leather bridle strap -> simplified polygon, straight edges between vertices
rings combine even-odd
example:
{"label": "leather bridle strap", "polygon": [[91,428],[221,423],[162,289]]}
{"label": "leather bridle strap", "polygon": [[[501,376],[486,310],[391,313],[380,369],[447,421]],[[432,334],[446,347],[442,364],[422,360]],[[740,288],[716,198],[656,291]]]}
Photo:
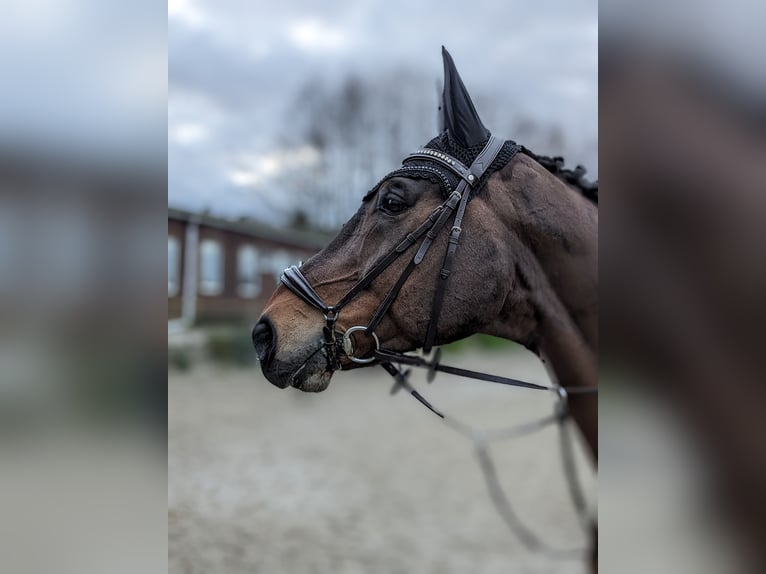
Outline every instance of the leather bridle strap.
{"label": "leather bridle strap", "polygon": [[412,245],[432,228],[439,220],[448,202],[445,202],[436,208],[417,229],[407,235],[392,251],[381,257],[365,275],[344,295],[336,306],[337,309],[341,309],[361,292],[365,289],[403,253],[409,249]]}
{"label": "leather bridle strap", "polygon": [[[557,386],[548,386],[496,375],[441,364],[440,350],[436,350],[436,356],[430,360],[420,356],[410,355],[379,348],[374,354],[379,361],[429,369],[429,383],[436,371],[457,376],[517,387],[538,390],[544,390],[558,392],[561,387]],[[597,393],[597,387],[565,387],[567,394],[574,395]]]}
{"label": "leather bridle strap", "polygon": [[437,220],[433,223],[427,231],[426,236],[414,257],[404,270],[397,281],[381,302],[376,310],[367,326],[368,333],[374,331],[398,295],[405,282],[416,266],[420,264],[433,243],[434,240],[449,218],[461,199],[461,185],[459,185],[457,190],[452,193],[445,203],[442,204],[442,209]]}
{"label": "leather bridle strap", "polygon": [[[434,343],[448,278],[451,274],[454,258],[462,231],[462,222],[472,189],[467,186],[456,212],[455,219],[452,227],[444,260],[437,282],[433,303],[431,316],[423,348],[426,354],[430,353]],[[466,178],[475,177],[472,181],[478,182],[497,156],[504,144],[504,140],[491,136],[485,147],[473,163]],[[461,184],[470,180],[466,179]]]}
{"label": "leather bridle strap", "polygon": [[446,167],[461,178],[457,187],[441,205],[435,209],[417,229],[410,233],[392,250],[379,259],[365,275],[334,305],[328,305],[314,289],[297,266],[292,266],[285,270],[280,279],[284,285],[306,303],[322,312],[326,322],[323,331],[329,366],[334,369],[340,366],[337,348],[342,346],[334,330],[340,311],[379,276],[402,254],[424,235],[424,239],[415,255],[379,305],[364,330],[374,336],[374,331],[390,308],[409,276],[422,261],[441,230],[454,212],[455,218],[441,271],[438,278],[431,318],[424,345],[430,350],[434,340],[445,291],[446,281],[450,274],[461,230],[462,221],[473,187],[477,185],[504,145],[503,139],[490,136],[489,140],[476,159],[468,168],[451,156],[434,150],[420,150],[407,158],[426,158]]}
{"label": "leather bridle strap", "polygon": [[462,197],[458,191],[452,193],[444,203],[436,208],[417,229],[410,233],[391,251],[379,259],[373,266],[341,299],[336,305],[328,305],[316,292],[297,266],[291,266],[284,271],[280,280],[287,288],[305,302],[323,313],[326,322],[323,332],[328,367],[334,370],[341,368],[338,347],[342,347],[342,337],[337,337],[334,330],[340,310],[369,285],[403,253],[425,234],[425,238],[414,258],[405,269],[397,282],[380,304],[365,330],[374,335],[374,330],[395,299],[404,283],[430,246],[438,231],[445,223]]}
{"label": "leather bridle strap", "polygon": [[491,136],[487,143],[470,167],[466,168],[462,163],[446,154],[432,150],[421,150],[408,157],[425,157],[438,162],[452,170],[462,178],[449,200],[444,204],[445,208],[439,219],[428,232],[424,241],[411,263],[404,271],[376,311],[367,327],[368,331],[374,331],[397,296],[405,281],[416,265],[420,264],[440,231],[455,208],[455,203],[452,199],[459,199],[445,259],[440,275],[442,281],[438,282],[425,344],[424,351],[429,353],[435,334],[435,330],[443,300],[446,278],[449,276],[461,229],[462,220],[471,195],[472,187],[476,185],[497,156],[505,143],[502,139]]}
{"label": "leather bridle strap", "polygon": [[280,279],[282,283],[305,302],[311,306],[316,308],[325,313],[331,309],[322,299],[303,275],[297,267],[293,265],[285,269]]}
{"label": "leather bridle strap", "polygon": [[371,283],[376,278],[400,255],[410,247],[431,228],[444,208],[444,203],[434,210],[424,222],[417,229],[410,233],[392,250],[379,259],[372,267],[341,299],[336,305],[332,306],[326,304],[313,288],[297,266],[293,265],[284,270],[280,278],[281,283],[305,302],[311,306],[323,312],[332,309],[336,314]]}

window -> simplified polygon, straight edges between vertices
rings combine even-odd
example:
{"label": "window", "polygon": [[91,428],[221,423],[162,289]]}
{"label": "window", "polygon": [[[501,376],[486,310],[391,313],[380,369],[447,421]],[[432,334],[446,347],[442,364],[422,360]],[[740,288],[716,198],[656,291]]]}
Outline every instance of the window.
{"label": "window", "polygon": [[223,289],[223,273],[224,267],[222,246],[217,240],[205,239],[200,244],[200,275],[199,292],[204,295],[217,295],[221,293]]}
{"label": "window", "polygon": [[180,286],[180,243],[177,237],[168,236],[168,294],[169,298],[178,295]]}
{"label": "window", "polygon": [[245,245],[238,248],[237,259],[238,293],[241,297],[252,298],[258,295],[261,290],[261,282],[258,253],[255,247],[251,245]]}

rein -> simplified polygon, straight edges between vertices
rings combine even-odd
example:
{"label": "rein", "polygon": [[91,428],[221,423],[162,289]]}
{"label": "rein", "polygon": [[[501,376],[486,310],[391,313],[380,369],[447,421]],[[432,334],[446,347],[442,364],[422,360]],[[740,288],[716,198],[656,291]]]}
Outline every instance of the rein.
{"label": "rein", "polygon": [[[364,365],[377,361],[395,381],[390,394],[404,389],[431,411],[444,420],[453,429],[474,441],[479,459],[491,496],[507,525],[528,549],[547,554],[553,558],[569,558],[580,555],[580,550],[561,550],[550,548],[517,518],[499,483],[488,449],[488,441],[526,435],[553,423],[559,424],[563,464],[572,501],[584,529],[588,522],[584,499],[574,469],[571,441],[564,424],[569,420],[568,402],[574,396],[585,395],[596,396],[597,387],[576,387],[548,386],[441,364],[441,349],[436,349],[431,360],[382,348],[375,331],[395,300],[410,275],[423,260],[441,230],[454,213],[446,252],[437,280],[431,315],[423,346],[424,355],[429,355],[434,344],[445,293],[462,231],[462,221],[472,192],[490,167],[506,142],[491,135],[484,147],[469,167],[446,153],[431,149],[420,149],[403,160],[425,160],[437,166],[417,169],[438,172],[445,169],[460,178],[457,187],[418,227],[406,235],[391,251],[379,258],[367,272],[333,306],[326,303],[296,265],[287,268],[280,277],[280,282],[307,304],[322,312],[324,317],[323,342],[328,371],[343,370],[342,358]],[[409,382],[410,371],[401,369],[403,365],[426,369],[429,384],[438,372],[521,388],[553,392],[557,400],[554,414],[537,421],[490,434],[476,431],[454,419],[448,418],[424,398]],[[335,331],[340,312],[405,252],[422,238],[420,246],[397,280],[379,304],[367,324],[354,326],[341,333]],[[364,333],[373,341],[374,349],[363,356],[355,356],[354,333]],[[441,173],[437,173],[445,183],[449,180]],[[409,169],[406,165],[396,173]],[[514,154],[522,148],[516,145]]]}

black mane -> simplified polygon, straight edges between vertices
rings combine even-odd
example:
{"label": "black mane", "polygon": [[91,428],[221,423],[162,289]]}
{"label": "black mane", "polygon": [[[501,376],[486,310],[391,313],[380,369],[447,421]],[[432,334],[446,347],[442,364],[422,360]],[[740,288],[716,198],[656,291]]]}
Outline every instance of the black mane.
{"label": "black mane", "polygon": [[557,156],[553,157],[538,155],[521,145],[521,152],[538,162],[550,172],[572,186],[579,190],[582,195],[596,205],[598,205],[598,180],[591,182],[585,179],[586,168],[581,165],[577,165],[574,169],[565,168],[563,157]]}

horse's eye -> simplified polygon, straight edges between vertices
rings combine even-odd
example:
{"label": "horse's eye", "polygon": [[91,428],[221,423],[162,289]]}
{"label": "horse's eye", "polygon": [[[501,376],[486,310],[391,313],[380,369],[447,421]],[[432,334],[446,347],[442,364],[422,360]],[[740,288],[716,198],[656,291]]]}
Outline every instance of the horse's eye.
{"label": "horse's eye", "polygon": [[384,211],[391,214],[396,214],[401,212],[408,208],[407,204],[397,197],[392,195],[389,195],[383,199],[379,207]]}

